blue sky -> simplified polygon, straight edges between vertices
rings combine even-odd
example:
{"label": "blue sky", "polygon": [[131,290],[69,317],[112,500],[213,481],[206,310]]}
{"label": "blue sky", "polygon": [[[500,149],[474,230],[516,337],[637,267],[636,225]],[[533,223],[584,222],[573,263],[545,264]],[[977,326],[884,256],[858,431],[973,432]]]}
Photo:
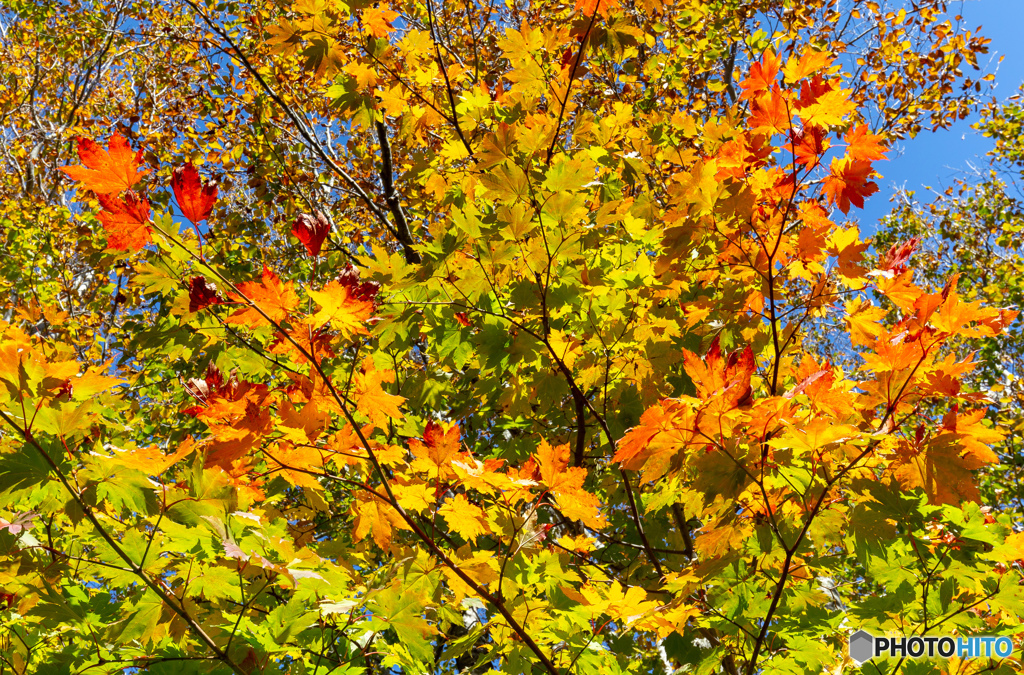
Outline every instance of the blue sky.
{"label": "blue sky", "polygon": [[[978,117],[959,122],[950,129],[934,132],[924,131],[915,138],[898,144],[890,154],[890,161],[877,163],[876,168],[884,177],[878,181],[880,190],[866,202],[865,208],[859,215],[863,234],[868,235],[876,230],[879,219],[890,211],[889,200],[897,187],[916,190],[919,201],[930,201],[923,186],[930,186],[937,189],[951,185],[957,177],[972,166],[985,167],[988,161],[985,155],[991,146],[991,142],[969,127]],[[1021,27],[1024,22],[1024,0],[955,0],[950,3],[951,13],[960,13],[972,30],[981,25],[980,34],[989,38],[989,70],[997,68],[995,96],[1001,101],[1015,93],[1024,80],[1024,37]],[[1004,56],[1002,63],[998,63],[999,56]]]}

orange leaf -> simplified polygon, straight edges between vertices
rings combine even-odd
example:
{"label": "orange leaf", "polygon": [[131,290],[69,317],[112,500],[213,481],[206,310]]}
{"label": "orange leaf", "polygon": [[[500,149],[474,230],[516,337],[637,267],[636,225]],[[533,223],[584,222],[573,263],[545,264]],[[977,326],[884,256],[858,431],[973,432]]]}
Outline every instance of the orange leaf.
{"label": "orange leaf", "polygon": [[620,6],[620,0],[577,0],[574,11],[578,11],[587,16],[593,16],[598,13],[605,15],[612,10]]}
{"label": "orange leaf", "polygon": [[[232,293],[229,297],[234,301],[246,304],[238,309],[226,319],[226,323],[247,325],[251,327],[267,326],[272,322],[279,323],[288,317],[289,312],[298,305],[299,299],[294,290],[294,284],[290,282],[282,283],[278,276],[268,268],[264,266],[261,282],[246,282],[237,286],[242,295]],[[249,303],[258,306],[262,313]]]}
{"label": "orange leaf", "polygon": [[289,483],[297,487],[307,487],[316,491],[322,491],[323,487],[312,473],[323,473],[324,453],[319,449],[303,445],[296,445],[286,442],[281,442],[276,448],[264,451],[268,459],[268,467],[270,471],[280,471],[282,477]]}
{"label": "orange leaf", "polygon": [[848,145],[846,156],[855,161],[871,161],[884,159],[887,150],[883,143],[883,136],[870,133],[867,125],[860,125],[847,132],[845,140]]}
{"label": "orange leaf", "polygon": [[680,463],[676,458],[688,448],[695,445],[703,446],[707,443],[696,436],[696,417],[691,407],[678,401],[666,399],[646,410],[641,417],[639,424],[627,432],[619,442],[613,461],[618,462],[627,470],[643,470],[642,481],[653,481],[663,476]]}
{"label": "orange leaf", "polygon": [[123,200],[115,196],[100,194],[98,198],[104,210],[96,215],[103,225],[110,248],[121,250],[138,251],[151,241],[149,223],[150,208],[148,202],[129,190]]}
{"label": "orange leaf", "polygon": [[776,89],[755,97],[751,105],[751,114],[747,120],[754,133],[762,134],[787,133],[792,126],[787,101],[780,91]]}
{"label": "orange leaf", "polygon": [[795,56],[788,59],[783,71],[786,82],[793,83],[812,75],[829,66],[833,60],[831,55],[827,52],[819,52],[807,51],[797,60]]}
{"label": "orange leaf", "polygon": [[985,410],[978,410],[959,416],[955,409],[945,416],[944,423],[937,436],[921,448],[915,448],[904,442],[900,447],[894,473],[902,486],[908,489],[922,486],[932,504],[950,504],[957,505],[962,501],[978,502],[980,497],[973,471],[997,462],[999,458],[989,447],[1004,438],[1004,433],[982,424]]}
{"label": "orange leaf", "polygon": [[386,550],[390,548],[393,529],[409,529],[408,525],[391,505],[372,496],[367,497],[364,492],[359,492],[354,509],[355,517],[353,537],[354,541],[360,541],[370,534],[379,547]]}
{"label": "orange leaf", "polygon": [[194,224],[207,219],[216,201],[218,193],[218,187],[210,182],[201,180],[198,172],[190,162],[174,170],[171,181],[174,194],[184,216]]}
{"label": "orange leaf", "polygon": [[398,406],[406,399],[400,396],[389,394],[382,389],[381,382],[394,382],[394,372],[387,370],[375,370],[371,356],[364,360],[360,370],[353,378],[353,392],[352,396],[356,403],[359,411],[378,427],[385,429],[390,421],[402,419],[403,415]]}
{"label": "orange leaf", "polygon": [[386,5],[368,8],[363,11],[361,19],[363,25],[367,27],[372,35],[376,37],[386,37],[393,29],[390,23],[400,16],[398,12],[392,10]]}
{"label": "orange leaf", "polygon": [[98,194],[118,193],[133,187],[148,170],[138,170],[142,162],[142,151],[133,152],[124,138],[115,132],[108,141],[108,150],[104,150],[92,140],[79,137],[77,145],[78,154],[83,166],[71,166],[59,167],[62,171],[73,179],[82,183],[84,187]]}
{"label": "orange leaf", "polygon": [[534,455],[541,475],[541,482],[545,484],[554,497],[560,511],[568,518],[582,522],[591,529],[600,529],[607,524],[605,517],[601,511],[601,501],[594,495],[582,489],[587,474],[585,469],[580,467],[569,467],[570,448],[568,444],[552,446],[542,439]]}
{"label": "orange leaf", "polygon": [[835,158],[832,163],[830,175],[824,178],[823,190],[830,204],[837,205],[844,214],[849,212],[851,203],[859,208],[864,208],[864,198],[878,191],[878,185],[869,179],[874,173],[870,162],[859,160],[854,161],[847,158]]}
{"label": "orange leaf", "polygon": [[781,63],[781,59],[769,48],[764,53],[760,62],[752,65],[747,79],[743,80],[740,84],[743,93],[740,98],[745,99],[752,98],[759,92],[770,88],[775,84]]}
{"label": "orange leaf", "polygon": [[464,454],[461,450],[460,429],[457,424],[453,424],[447,431],[433,419],[427,423],[423,436],[423,443],[417,439],[411,439],[408,444],[410,449],[416,458],[412,465],[413,470],[426,472],[432,478],[443,480],[455,475],[451,465],[454,459]]}
{"label": "orange leaf", "polygon": [[754,355],[749,345],[742,350],[734,352],[725,357],[722,352],[718,335],[716,335],[703,361],[693,352],[684,349],[684,368],[696,386],[698,395],[704,399],[724,393],[727,402],[735,406],[749,403],[751,392],[750,380],[755,370]]}

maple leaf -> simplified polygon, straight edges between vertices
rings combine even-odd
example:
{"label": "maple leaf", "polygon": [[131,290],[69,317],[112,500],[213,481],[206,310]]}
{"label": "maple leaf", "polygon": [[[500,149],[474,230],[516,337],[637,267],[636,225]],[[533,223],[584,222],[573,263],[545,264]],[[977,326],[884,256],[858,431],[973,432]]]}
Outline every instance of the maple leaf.
{"label": "maple leaf", "polygon": [[[842,124],[846,117],[856,109],[856,103],[850,99],[851,91],[839,88],[835,88],[821,93],[813,98],[813,102],[808,102],[799,109],[799,115],[805,124],[827,127]],[[800,103],[804,103],[803,96]]]}
{"label": "maple leaf", "polygon": [[348,287],[350,296],[359,300],[375,301],[380,288],[379,283],[372,281],[361,281],[359,269],[350,264],[345,267],[339,274],[337,278],[339,282]]}
{"label": "maple leaf", "polygon": [[599,13],[606,15],[613,10],[620,6],[621,0],[576,0],[574,11],[579,12],[586,16],[594,16]]}
{"label": "maple leaf", "polygon": [[405,484],[393,484],[392,488],[398,503],[405,511],[422,512],[434,505],[436,501],[436,490],[428,484],[420,482]]}
{"label": "maple leaf", "polygon": [[820,127],[809,125],[805,125],[802,131],[793,135],[793,149],[797,163],[804,165],[807,169],[811,169],[818,165],[822,157],[830,146],[826,131]]}
{"label": "maple leaf", "polygon": [[230,294],[229,299],[245,304],[226,318],[226,323],[247,325],[253,327],[265,326],[284,321],[292,310],[298,306],[299,300],[292,282],[282,283],[279,277],[269,268],[264,266],[261,281],[246,282],[238,285],[239,294]]}
{"label": "maple leaf", "polygon": [[747,120],[753,132],[759,134],[771,134],[788,132],[791,122],[788,106],[786,98],[776,89],[758,96],[751,102],[751,114]]}
{"label": "maple leaf", "polygon": [[587,474],[583,467],[569,467],[570,449],[568,444],[552,446],[542,439],[534,455],[539,471],[541,480],[551,493],[563,515],[571,519],[580,521],[585,525],[593,529],[602,529],[607,523],[605,517],[601,511],[601,500],[582,488]]}
{"label": "maple leaf", "polygon": [[104,209],[96,215],[103,225],[110,248],[135,252],[141,249],[151,241],[149,222],[150,207],[148,202],[132,191],[127,191],[123,200],[115,196],[99,194],[98,198]]}
{"label": "maple leaf", "polygon": [[847,158],[833,158],[830,174],[824,178],[823,190],[830,204],[837,205],[844,214],[848,213],[852,203],[859,208],[864,208],[864,198],[878,191],[878,185],[869,179],[874,173],[870,162],[862,160],[851,160]]}
{"label": "maple leaf", "polygon": [[449,499],[438,510],[438,514],[443,517],[451,529],[466,540],[473,541],[479,536],[490,532],[485,512],[482,508],[472,503],[462,494],[457,494]]}
{"label": "maple leaf", "polygon": [[362,13],[361,18],[363,25],[367,27],[370,33],[375,37],[385,37],[394,30],[390,24],[401,15],[386,5],[382,5],[365,9]]}
{"label": "maple leaf", "polygon": [[771,88],[775,85],[781,64],[781,59],[771,49],[767,49],[763,54],[760,62],[752,64],[748,78],[741,82],[740,86],[743,91],[740,98],[742,100],[752,98],[760,92]]}
{"label": "maple leaf", "polygon": [[870,246],[870,242],[862,241],[859,236],[859,231],[855,225],[845,229],[834,229],[828,237],[828,252],[838,257],[838,270],[840,274],[849,278],[855,278],[863,275],[864,271],[859,264],[863,257],[863,252]]}
{"label": "maple leaf", "polygon": [[394,372],[387,370],[379,370],[375,368],[372,357],[367,357],[363,362],[359,372],[353,376],[353,390],[352,397],[356,403],[359,411],[378,427],[385,429],[390,421],[402,419],[403,414],[398,406],[405,400],[403,397],[386,393],[380,384],[394,382]]}
{"label": "maple leaf", "polygon": [[446,431],[441,424],[431,419],[427,424],[423,436],[423,441],[416,439],[410,439],[408,443],[410,450],[416,458],[411,465],[414,470],[425,472],[434,480],[446,480],[456,475],[452,466],[453,460],[464,455],[461,445],[461,432],[458,424],[452,424]]}
{"label": "maple leaf", "polygon": [[[308,290],[309,297],[321,307],[310,319],[311,325],[317,328],[329,323],[332,329],[336,330],[349,337],[366,333],[365,322],[372,316],[374,309],[374,302],[357,296],[359,288],[343,281],[331,281],[320,291]],[[358,289],[353,294],[353,288]]]}
{"label": "maple leaf", "polygon": [[629,430],[620,440],[613,461],[621,464],[626,469],[643,471],[642,477],[643,481],[653,481],[663,476],[673,468],[677,470],[681,464],[677,457],[692,445],[705,445],[706,443],[696,438],[696,414],[689,404],[680,401],[664,400],[650,407],[643,413],[637,426]]}
{"label": "maple leaf", "polygon": [[397,511],[389,504],[373,496],[368,496],[363,492],[358,492],[356,501],[353,506],[355,516],[353,538],[357,541],[364,539],[369,533],[374,541],[381,549],[389,550],[394,529],[410,529],[408,525]]}
{"label": "maple leaf", "polygon": [[[458,558],[458,569],[469,577],[479,585],[485,587],[501,578],[497,562],[492,553],[485,551],[475,551],[471,554],[467,551],[460,551]],[[449,587],[455,595],[453,605],[458,605],[463,598],[476,596],[476,591],[468,584],[452,569],[446,567],[442,569]]]}
{"label": "maple leaf", "polygon": [[889,272],[896,275],[901,274],[906,271],[908,261],[920,243],[920,239],[916,237],[912,237],[904,243],[894,244],[885,254],[879,264],[878,271]]}
{"label": "maple leaf", "polygon": [[870,133],[868,125],[860,125],[849,130],[844,138],[848,146],[845,154],[853,161],[868,161],[881,160],[885,158],[886,149],[884,145],[883,136]]}
{"label": "maple leaf", "polygon": [[292,225],[291,232],[305,247],[311,257],[319,256],[323,244],[331,230],[331,224],[325,215],[318,211],[314,215],[300,214]]}
{"label": "maple leaf", "polygon": [[322,491],[323,487],[319,482],[315,474],[323,471],[324,456],[321,450],[307,445],[298,445],[288,442],[282,442],[270,450],[263,450],[268,459],[268,469],[272,471],[280,471],[281,476],[289,483],[297,487],[305,487],[317,491]]}
{"label": "maple leaf", "polygon": [[298,443],[312,444],[329,424],[330,416],[325,412],[319,409],[315,401],[309,401],[299,409],[287,400],[281,402],[279,406],[280,422],[279,430],[288,432],[294,439]]}
{"label": "maple leaf", "polygon": [[211,182],[201,179],[199,173],[190,162],[181,167],[177,168],[173,172],[171,182],[173,191],[178,204],[184,216],[194,224],[207,219],[217,199],[218,189],[216,185]]}
{"label": "maple leaf", "polygon": [[738,406],[749,404],[752,391],[750,381],[756,367],[753,353],[749,345],[726,356],[723,355],[720,344],[720,335],[716,334],[703,360],[691,351],[684,350],[684,368],[696,387],[698,395],[704,398],[723,396],[727,405]]}
{"label": "maple leaf", "polygon": [[109,461],[120,466],[141,471],[148,476],[160,476],[172,466],[196,450],[196,445],[192,437],[186,437],[175,452],[166,456],[158,446],[128,449],[111,447],[113,454]]}
{"label": "maple leaf", "polygon": [[33,520],[39,517],[38,513],[29,511],[21,513],[14,513],[14,521],[8,521],[0,517],[0,531],[6,530],[12,535],[18,536],[23,531],[27,531],[31,530]]}
{"label": "maple leaf", "polygon": [[67,175],[98,195],[117,193],[130,189],[147,173],[146,169],[138,170],[143,161],[141,151],[133,152],[125,139],[119,134],[115,132],[108,141],[108,149],[104,150],[90,139],[79,137],[77,141],[77,152],[83,166],[65,166],[59,168]]}
{"label": "maple leaf", "polygon": [[192,278],[189,285],[189,311],[195,313],[206,307],[223,303],[224,301],[219,295],[216,286],[200,275]]}
{"label": "maple leaf", "polygon": [[1002,439],[1005,434],[983,424],[985,410],[976,410],[960,416],[955,406],[944,418],[939,434],[921,447],[915,448],[905,442],[899,446],[898,457],[894,465],[894,475],[905,489],[920,487],[928,494],[930,503],[958,505],[963,501],[978,501],[980,496],[973,471],[988,465],[998,463],[999,458],[989,447]]}
{"label": "maple leaf", "polygon": [[788,59],[783,71],[786,83],[794,83],[802,80],[829,66],[834,58],[829,52],[805,51],[799,58],[792,56]]}

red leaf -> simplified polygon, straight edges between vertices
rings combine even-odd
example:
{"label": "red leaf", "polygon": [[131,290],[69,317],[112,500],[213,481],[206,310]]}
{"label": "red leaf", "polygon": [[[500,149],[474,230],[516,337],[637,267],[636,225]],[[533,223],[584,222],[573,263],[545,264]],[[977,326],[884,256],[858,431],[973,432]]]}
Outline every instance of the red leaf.
{"label": "red leaf", "polygon": [[124,138],[115,132],[108,141],[108,150],[104,150],[92,140],[79,137],[77,145],[78,154],[83,166],[72,166],[60,167],[61,171],[99,195],[122,192],[133,187],[147,171],[138,169],[142,163],[142,151],[133,152]]}
{"label": "red leaf", "polygon": [[317,211],[314,215],[304,214],[299,215],[292,226],[291,231],[306,248],[310,256],[316,257],[320,254],[323,244],[332,228],[330,222],[322,212]]}
{"label": "red leaf", "polygon": [[342,270],[337,279],[342,285],[347,287],[350,297],[360,300],[367,301],[374,301],[381,285],[376,282],[360,280],[360,274],[357,268],[350,264]]}
{"label": "red leaf", "polygon": [[573,62],[575,54],[573,49],[570,47],[565,50],[561,58],[560,66],[562,70],[568,68]]}
{"label": "red leaf", "polygon": [[190,301],[189,308],[189,312],[197,312],[206,307],[222,303],[224,300],[219,297],[216,286],[211,283],[202,276],[196,276],[191,279],[189,290],[189,297]]}
{"label": "red leaf", "polygon": [[818,165],[821,158],[830,146],[825,130],[820,127],[812,125],[804,128],[801,132],[793,134],[793,148],[796,162],[811,169]]}
{"label": "red leaf", "polygon": [[149,223],[150,208],[148,202],[132,191],[127,191],[123,200],[113,195],[98,194],[98,198],[104,210],[96,215],[101,222],[107,235],[108,244],[112,249],[138,251],[151,241]]}
{"label": "red leaf", "polygon": [[471,326],[471,323],[466,313],[464,312],[455,312],[454,315],[455,318],[458,323],[465,327]]}
{"label": "red leaf", "polygon": [[201,179],[199,173],[191,163],[187,163],[184,167],[179,167],[173,171],[171,182],[175,197],[185,217],[194,224],[207,219],[217,199],[218,189],[212,182]]}
{"label": "red leaf", "polygon": [[822,97],[835,89],[835,84],[829,80],[823,79],[819,73],[813,79],[801,81],[800,95],[797,102],[797,107],[802,109],[814,104]]}
{"label": "red leaf", "polygon": [[907,241],[900,244],[894,244],[883,257],[879,265],[879,270],[884,271],[891,271],[895,274],[901,274],[906,271],[906,265],[912,255],[917,248],[920,242],[919,237],[913,237]]}
{"label": "red leaf", "polygon": [[870,162],[861,160],[853,161],[847,158],[841,159],[835,158],[831,166],[831,174],[824,179],[823,189],[830,203],[838,206],[844,214],[849,212],[851,203],[859,208],[864,208],[864,198],[878,191],[877,183],[868,180],[874,173]]}

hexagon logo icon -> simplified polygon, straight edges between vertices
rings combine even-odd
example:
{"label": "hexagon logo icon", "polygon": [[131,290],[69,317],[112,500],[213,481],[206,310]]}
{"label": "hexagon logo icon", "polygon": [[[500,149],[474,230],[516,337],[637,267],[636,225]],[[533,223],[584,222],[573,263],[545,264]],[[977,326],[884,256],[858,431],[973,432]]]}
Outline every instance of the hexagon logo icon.
{"label": "hexagon logo icon", "polygon": [[859,630],[849,636],[849,655],[859,666],[873,658],[874,654],[874,640],[873,636],[863,630]]}

